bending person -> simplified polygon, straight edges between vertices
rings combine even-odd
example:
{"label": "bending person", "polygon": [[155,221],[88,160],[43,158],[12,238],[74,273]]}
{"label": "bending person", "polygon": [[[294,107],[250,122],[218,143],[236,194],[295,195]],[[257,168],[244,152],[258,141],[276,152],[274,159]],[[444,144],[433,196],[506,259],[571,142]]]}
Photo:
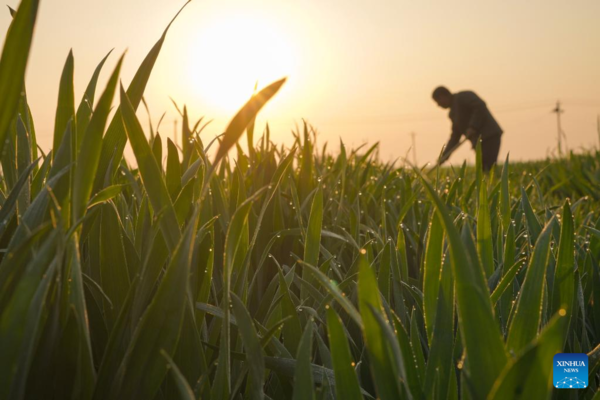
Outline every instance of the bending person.
{"label": "bending person", "polygon": [[474,150],[478,140],[482,139],[482,165],[485,172],[489,171],[497,161],[503,131],[487,107],[485,102],[476,94],[471,91],[463,91],[452,94],[445,86],[439,86],[433,92],[432,96],[434,100],[441,108],[450,109],[449,116],[452,122],[452,132],[440,160],[440,164],[446,161],[458,146],[463,134],[471,143]]}

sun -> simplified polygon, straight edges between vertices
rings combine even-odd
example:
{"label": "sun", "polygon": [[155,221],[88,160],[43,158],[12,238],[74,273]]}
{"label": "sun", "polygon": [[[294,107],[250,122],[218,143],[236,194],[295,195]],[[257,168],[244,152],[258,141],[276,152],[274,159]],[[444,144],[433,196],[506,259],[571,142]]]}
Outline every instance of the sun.
{"label": "sun", "polygon": [[292,43],[281,29],[263,18],[242,15],[220,19],[200,29],[190,40],[188,60],[190,89],[204,102],[223,112],[230,113],[240,108],[252,96],[257,81],[259,89],[268,84],[285,76],[289,77],[293,76],[296,66],[295,54]]}

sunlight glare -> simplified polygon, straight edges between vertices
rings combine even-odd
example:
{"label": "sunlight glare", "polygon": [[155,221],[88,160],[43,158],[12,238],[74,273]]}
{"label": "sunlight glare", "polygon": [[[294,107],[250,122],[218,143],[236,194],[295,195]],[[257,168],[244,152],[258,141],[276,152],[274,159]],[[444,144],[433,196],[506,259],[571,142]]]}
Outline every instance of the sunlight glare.
{"label": "sunlight glare", "polygon": [[290,42],[282,30],[265,20],[244,15],[245,16],[223,18],[198,31],[195,37],[191,38],[189,46],[189,79],[192,84],[191,88],[201,100],[224,112],[230,113],[240,108],[252,95],[257,81],[259,89],[285,76],[292,76],[296,67],[295,53]]}

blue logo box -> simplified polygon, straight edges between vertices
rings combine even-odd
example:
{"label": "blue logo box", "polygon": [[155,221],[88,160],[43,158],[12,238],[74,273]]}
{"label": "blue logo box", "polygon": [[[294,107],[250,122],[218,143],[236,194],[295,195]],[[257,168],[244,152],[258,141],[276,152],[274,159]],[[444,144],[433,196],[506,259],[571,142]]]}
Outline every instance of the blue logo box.
{"label": "blue logo box", "polygon": [[559,353],[554,356],[553,363],[553,383],[555,388],[562,389],[582,389],[588,387],[588,356],[584,353]]}

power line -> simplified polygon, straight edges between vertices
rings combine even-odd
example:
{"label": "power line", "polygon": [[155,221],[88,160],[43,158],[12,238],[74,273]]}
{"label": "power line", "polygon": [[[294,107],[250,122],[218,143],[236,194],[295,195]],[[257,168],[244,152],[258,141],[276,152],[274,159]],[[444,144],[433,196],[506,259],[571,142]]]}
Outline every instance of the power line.
{"label": "power line", "polygon": [[594,103],[585,104],[587,103],[577,103],[579,102],[574,103],[570,102],[566,102],[569,106],[582,107],[589,107],[600,108],[600,103],[592,104]]}
{"label": "power line", "polygon": [[501,108],[503,107],[498,108],[494,108],[494,113],[506,113],[522,111],[526,110],[544,108],[548,107],[551,102],[545,102],[539,104],[527,106],[517,106],[509,107]]}
{"label": "power line", "polygon": [[548,118],[547,113],[542,113],[544,114],[540,114],[536,115],[536,117],[515,123],[511,123],[505,124],[503,121],[502,125],[503,127],[507,127],[511,129],[518,128],[536,123],[538,123],[542,120]]}
{"label": "power line", "polygon": [[[409,122],[424,122],[440,120],[447,120],[447,115],[438,113],[433,115],[429,113],[425,114],[412,113],[410,114],[382,115],[365,116],[358,119],[351,120],[347,118],[342,118],[339,120],[332,119],[323,121],[322,124],[338,124],[342,125],[357,124],[365,124],[369,123],[374,124],[385,124]],[[549,107],[552,103],[551,101],[543,101],[545,102],[528,103],[520,105],[510,105],[493,107],[492,112],[495,114],[507,113],[534,109],[545,108]]]}

